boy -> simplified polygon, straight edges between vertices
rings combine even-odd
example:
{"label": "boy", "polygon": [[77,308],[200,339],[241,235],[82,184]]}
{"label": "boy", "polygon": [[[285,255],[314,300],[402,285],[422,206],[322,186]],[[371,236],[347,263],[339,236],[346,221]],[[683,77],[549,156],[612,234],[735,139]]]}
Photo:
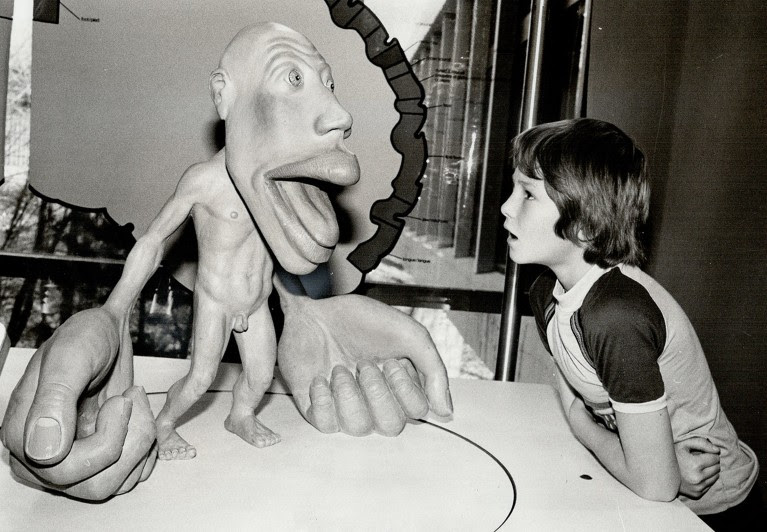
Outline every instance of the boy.
{"label": "boy", "polygon": [[670,295],[637,266],[643,257],[639,237],[649,210],[649,185],[644,174],[644,155],[627,135],[611,124],[591,119],[575,119],[538,126],[519,135],[513,142],[514,191],[501,210],[505,220],[510,258],[518,264],[535,263],[549,267],[531,287],[530,298],[541,337],[557,363],[561,401],[573,433],[617,479],[643,498],[668,501],[678,496],[697,514],[714,514],[744,502],[757,478],[759,465],[752,450],[739,440],[722,409],[701,345],[686,315]]}

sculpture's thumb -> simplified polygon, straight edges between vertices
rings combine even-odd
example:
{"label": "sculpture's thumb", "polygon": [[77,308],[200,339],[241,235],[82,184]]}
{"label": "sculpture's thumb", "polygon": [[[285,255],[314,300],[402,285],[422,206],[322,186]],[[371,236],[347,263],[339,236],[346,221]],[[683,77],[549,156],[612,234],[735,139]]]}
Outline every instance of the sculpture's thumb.
{"label": "sculpture's thumb", "polygon": [[422,375],[424,380],[423,387],[432,413],[444,418],[450,418],[453,413],[453,406],[446,369],[436,349],[432,344],[429,349],[424,349],[417,354],[411,353],[410,358],[418,372]]}
{"label": "sculpture's thumb", "polygon": [[112,366],[119,343],[119,330],[109,315],[100,309],[91,309],[75,314],[59,327],[52,337],[40,348],[42,352],[39,376],[36,392],[26,420],[24,432],[24,451],[28,459],[40,465],[51,465],[60,462],[69,452],[75,437],[77,422],[77,404],[80,397],[89,387],[101,381]]}
{"label": "sculpture's thumb", "polygon": [[28,459],[40,465],[51,465],[60,462],[69,452],[73,443],[76,424],[76,407],[77,399],[72,390],[66,387],[52,383],[41,383],[38,389],[26,420],[24,438],[24,450]]}

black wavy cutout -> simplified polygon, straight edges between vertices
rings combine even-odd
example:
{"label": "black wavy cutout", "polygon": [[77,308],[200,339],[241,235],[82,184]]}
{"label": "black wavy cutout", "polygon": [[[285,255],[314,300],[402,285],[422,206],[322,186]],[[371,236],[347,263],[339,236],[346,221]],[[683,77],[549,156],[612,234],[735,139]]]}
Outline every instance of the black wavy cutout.
{"label": "black wavy cutout", "polygon": [[334,23],[340,28],[355,30],[364,41],[368,60],[382,70],[389,85],[396,97],[394,106],[401,117],[390,134],[392,146],[402,157],[399,172],[392,182],[393,192],[388,198],[376,201],[371,207],[369,219],[377,228],[375,234],[368,240],[359,244],[348,256],[348,261],[364,274],[373,270],[394,247],[405,225],[403,218],[412,211],[416,204],[422,187],[421,182],[426,165],[427,149],[425,135],[420,131],[426,119],[425,92],[397,40],[391,39],[378,18],[367,6],[355,0],[325,0]]}

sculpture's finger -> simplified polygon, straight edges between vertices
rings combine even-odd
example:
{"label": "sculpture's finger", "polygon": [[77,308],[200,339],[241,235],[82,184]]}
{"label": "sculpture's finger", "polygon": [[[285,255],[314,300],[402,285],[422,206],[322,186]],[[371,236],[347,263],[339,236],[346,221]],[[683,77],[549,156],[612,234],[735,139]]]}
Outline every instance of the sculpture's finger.
{"label": "sculpture's finger", "polygon": [[409,359],[404,358],[399,360],[400,365],[406,370],[413,382],[422,387],[424,383],[420,376]]}
{"label": "sculpture's finger", "polygon": [[392,393],[383,374],[373,362],[366,360],[357,363],[357,381],[365,399],[376,431],[385,436],[395,436],[402,432],[407,420],[405,414]]}
{"label": "sculpture's finger", "polygon": [[122,395],[133,400],[133,406],[134,404],[129,423],[128,434],[126,437],[125,445],[127,449],[128,443],[139,443],[141,450],[137,453],[141,456],[146,455],[155,442],[156,432],[153,413],[147,396],[143,387],[139,386],[133,386],[125,391]]}
{"label": "sculpture's finger", "polygon": [[316,376],[310,385],[309,393],[310,405],[307,411],[306,416],[310,423],[323,433],[334,433],[339,431],[337,416],[332,393],[329,384],[325,378]]}
{"label": "sculpture's finger", "polygon": [[128,430],[119,460],[96,475],[63,490],[66,494],[79,498],[90,500],[102,500],[117,493],[124,487],[133,487],[138,481],[143,470],[144,460],[155,442],[156,432],[153,415],[147,398],[143,388],[133,386],[122,394],[133,401],[133,408],[128,426]]}
{"label": "sculpture's finger", "polygon": [[77,402],[86,384],[79,379],[68,378],[69,374],[56,375],[56,364],[46,364],[44,359],[42,366],[37,388],[25,422],[23,445],[26,458],[40,465],[50,465],[60,462],[69,452],[75,437],[77,414]]}
{"label": "sculpture's finger", "polygon": [[47,483],[32,473],[23,462],[18,459],[12,453],[9,456],[10,467],[13,474],[20,479],[34,485],[40,485],[48,487]]}
{"label": "sculpture's finger", "polygon": [[419,374],[423,376],[424,389],[431,409],[435,414],[445,417],[451,416],[453,412],[453,406],[449,386],[447,371],[429,334],[424,327],[420,327],[418,331],[411,334],[411,348],[407,355],[415,367]]}
{"label": "sculpture's finger", "polygon": [[146,464],[148,455],[138,462],[130,473],[117,490],[115,494],[117,495],[126,493],[133,489],[140,481],[141,477],[143,476],[144,468]]}
{"label": "sculpture's finger", "polygon": [[142,482],[148,478],[151,474],[153,470],[157,460],[158,448],[156,441],[152,446],[146,461],[144,464],[142,473],[139,482]]}
{"label": "sculpture's finger", "polygon": [[[10,458],[11,471],[19,478],[33,484],[43,486],[56,491],[60,491],[74,497],[94,501],[104,500],[117,493],[123,493],[135,486],[144,468],[144,461],[140,460],[131,473],[125,478],[125,467],[120,468],[117,463],[107,464],[106,468],[99,469],[104,458],[100,455],[108,454],[118,459],[126,463],[132,460],[132,453],[123,453],[123,443],[119,442],[114,446],[106,446],[102,451],[91,456],[92,460],[84,459],[77,450],[78,443],[85,440],[75,441],[71,452],[62,463],[53,467],[61,469],[59,475],[52,475],[44,468],[32,468],[19,460],[11,453]],[[105,432],[104,422],[114,415],[100,413],[96,433],[87,439],[92,441],[99,438],[98,434]],[[106,411],[132,404],[132,399],[126,398],[122,401],[114,400],[105,402]],[[66,482],[64,467],[70,467],[73,474],[70,478],[86,478],[81,481]],[[122,479],[122,486],[117,482]],[[89,471],[91,476],[85,476]],[[78,467],[83,469],[77,472]]]}
{"label": "sculpture's finger", "polygon": [[[402,409],[407,417],[413,419],[418,419],[427,415],[429,410],[428,402],[418,380],[418,377],[409,361],[405,360],[401,362],[395,359],[390,359],[384,362],[383,369],[389,387],[392,391]],[[412,369],[412,374],[408,371],[408,367]]]}
{"label": "sculpture's finger", "polygon": [[36,391],[40,365],[41,353],[39,349],[31,358],[20,380],[10,395],[0,431],[0,435],[3,444],[10,452],[18,457],[24,458],[24,430],[28,413]]}
{"label": "sculpture's finger", "polygon": [[24,434],[24,449],[27,459],[41,465],[49,465],[59,463],[70,450],[75,437],[77,403],[82,393],[95,383],[99,382],[108,372],[119,345],[119,336],[116,325],[102,309],[91,309],[76,314],[66,321],[40,349],[40,371],[35,394],[26,419]]}
{"label": "sculpture's finger", "polygon": [[356,436],[363,436],[372,432],[373,424],[371,417],[356,380],[349,370],[345,366],[339,365],[332,369],[330,387],[332,392],[340,428],[344,433]]}
{"label": "sculpture's finger", "polygon": [[133,407],[133,401],[129,398],[118,396],[109,399],[103,404],[98,414],[95,432],[88,437],[76,440],[64,460],[54,466],[37,468],[30,464],[31,470],[41,478],[55,486],[65,486],[76,483],[93,476],[112,465],[120,458],[128,430],[128,425]]}

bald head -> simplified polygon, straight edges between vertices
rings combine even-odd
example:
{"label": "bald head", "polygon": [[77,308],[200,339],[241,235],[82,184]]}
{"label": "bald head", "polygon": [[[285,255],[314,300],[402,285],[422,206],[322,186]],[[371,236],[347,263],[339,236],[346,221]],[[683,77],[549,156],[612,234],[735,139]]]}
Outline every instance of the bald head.
{"label": "bald head", "polygon": [[283,25],[270,22],[248,26],[237,33],[223,53],[219,66],[211,75],[211,93],[220,117],[226,121],[226,168],[272,252],[285,269],[296,274],[309,273],[319,264],[328,260],[340,235],[334,211],[325,189],[326,185],[347,186],[359,180],[359,167],[355,157],[345,148],[344,140],[351,133],[352,117],[340,104],[334,93],[335,85],[329,65],[305,36]]}
{"label": "bald head", "polygon": [[[265,22],[249,25],[239,31],[225,49],[219,63],[219,68],[226,70],[231,77],[235,79],[246,73],[264,74],[273,63],[281,56],[291,54],[324,62],[322,57],[311,42],[303,35],[288,27],[274,22]],[[253,63],[261,63],[264,67],[264,72],[254,72]]]}

